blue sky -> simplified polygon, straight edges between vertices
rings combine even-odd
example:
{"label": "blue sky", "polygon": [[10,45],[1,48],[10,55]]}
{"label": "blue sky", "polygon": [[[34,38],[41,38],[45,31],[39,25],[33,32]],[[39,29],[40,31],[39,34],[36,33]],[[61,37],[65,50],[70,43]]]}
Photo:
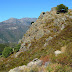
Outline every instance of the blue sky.
{"label": "blue sky", "polygon": [[18,19],[27,17],[34,18],[34,17],[37,18],[39,17],[40,13],[44,11],[44,12],[49,11],[50,11],[52,7],[55,7],[60,4],[63,4],[69,7],[69,9],[72,9],[72,0],[0,0],[0,22],[6,20],[10,18],[18,18]]}

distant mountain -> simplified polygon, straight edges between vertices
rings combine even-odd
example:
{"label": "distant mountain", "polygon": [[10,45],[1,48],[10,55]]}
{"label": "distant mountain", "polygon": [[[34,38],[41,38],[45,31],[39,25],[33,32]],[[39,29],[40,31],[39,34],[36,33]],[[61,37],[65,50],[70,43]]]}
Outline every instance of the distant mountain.
{"label": "distant mountain", "polygon": [[36,18],[23,18],[21,19],[11,18],[5,21],[1,22],[0,23],[0,43],[6,43],[11,42],[9,43],[14,42],[18,42],[19,38],[20,40],[24,34],[28,29],[30,26],[32,21],[36,22],[35,21],[38,19]]}

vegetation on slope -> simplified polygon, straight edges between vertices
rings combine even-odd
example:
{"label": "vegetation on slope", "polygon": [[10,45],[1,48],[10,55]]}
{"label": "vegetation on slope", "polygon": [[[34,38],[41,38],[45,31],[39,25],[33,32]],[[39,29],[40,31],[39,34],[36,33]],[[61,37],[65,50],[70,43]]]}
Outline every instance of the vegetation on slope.
{"label": "vegetation on slope", "polygon": [[[46,20],[45,24],[44,25],[45,28],[49,26],[49,28],[48,28],[51,32],[51,34],[50,35],[48,34],[43,35],[43,37],[41,37],[41,38],[37,40],[34,38],[35,39],[31,41],[31,45],[27,51],[21,52],[15,59],[14,55],[16,54],[15,52],[19,50],[18,49],[20,48],[20,45],[16,45],[18,46],[14,48],[17,50],[12,54],[7,58],[1,58],[0,61],[0,70],[1,72],[8,71],[13,68],[17,67],[18,66],[26,65],[35,58],[39,58],[39,59],[43,60],[43,66],[45,62],[50,61],[51,63],[50,65],[45,68],[40,68],[46,71],[43,72],[47,71],[45,72],[49,71],[50,72],[54,71],[52,72],[59,72],[57,71],[62,72],[72,72],[72,51],[71,53],[72,49],[72,19],[68,17],[67,18],[65,21],[66,25],[67,24],[63,30],[60,30],[60,28],[58,26],[56,27],[58,31],[59,32],[53,32],[53,30],[51,29],[56,28],[52,25],[54,24],[54,19]],[[55,56],[54,52],[57,50],[59,50],[63,51],[63,53],[58,55],[59,56]],[[49,41],[48,41],[46,46],[43,45],[46,43],[46,39],[50,37],[49,36],[52,36],[53,38]],[[36,68],[36,72],[38,72],[38,67],[37,69],[36,67],[31,70],[34,71],[35,71]],[[60,22],[57,24],[62,24],[60,23],[64,24],[64,22],[61,22],[62,19],[61,18],[58,19],[61,19]],[[63,14],[62,13],[60,17],[65,15]],[[54,37],[53,36],[56,34],[56,36]],[[56,15],[55,18],[56,19],[57,19]],[[26,45],[28,45],[27,42]]]}
{"label": "vegetation on slope", "polygon": [[4,57],[8,57],[12,52],[12,48],[8,47],[5,47],[2,53],[3,58]]}
{"label": "vegetation on slope", "polygon": [[57,8],[57,12],[64,13],[68,12],[68,7],[64,6],[66,5],[61,4],[59,5],[57,5],[56,10]]}
{"label": "vegetation on slope", "polygon": [[[8,70],[17,66],[25,65],[29,62],[35,58],[41,58],[41,59],[45,56],[49,56],[49,57],[53,63],[60,63],[62,65],[72,66],[72,51],[71,53],[72,45],[72,25],[67,26],[57,37],[56,37],[52,39],[49,43],[50,44],[45,47],[42,47],[44,43],[44,39],[49,36],[45,36],[38,40],[39,41],[34,40],[32,43],[32,45],[29,50],[24,52],[23,54],[23,52],[16,58],[11,57],[11,56],[6,59],[4,59],[2,63],[2,61],[0,61],[0,71],[8,71]],[[56,56],[55,58],[54,51],[59,49],[60,51],[61,47],[62,47],[66,45],[67,46],[66,51],[64,54],[60,54],[57,58]]]}

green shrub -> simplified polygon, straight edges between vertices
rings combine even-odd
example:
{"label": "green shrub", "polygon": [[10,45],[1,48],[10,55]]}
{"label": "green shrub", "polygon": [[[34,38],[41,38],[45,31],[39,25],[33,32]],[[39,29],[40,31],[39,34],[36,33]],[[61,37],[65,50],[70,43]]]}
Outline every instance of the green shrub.
{"label": "green shrub", "polygon": [[8,47],[5,47],[2,53],[2,56],[6,58],[7,57],[12,53],[12,48]]}
{"label": "green shrub", "polygon": [[17,44],[14,48],[14,51],[17,52],[19,51],[21,44]]}
{"label": "green shrub", "polygon": [[57,8],[57,13],[60,12],[61,13],[62,12],[63,13],[68,12],[68,7],[64,6],[66,5],[61,4],[59,5],[57,5],[56,10]]}

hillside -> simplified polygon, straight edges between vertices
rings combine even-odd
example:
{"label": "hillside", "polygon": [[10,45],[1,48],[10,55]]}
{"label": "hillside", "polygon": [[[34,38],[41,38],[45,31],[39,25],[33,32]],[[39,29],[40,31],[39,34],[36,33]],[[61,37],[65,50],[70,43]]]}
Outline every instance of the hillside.
{"label": "hillside", "polygon": [[5,21],[1,22],[0,23],[0,43],[16,43],[20,40],[19,39],[23,38],[22,37],[29,28],[31,24],[32,21],[36,22],[35,21],[38,19],[34,18],[23,18],[21,19],[11,18]]}
{"label": "hillside", "polygon": [[[26,32],[23,37],[21,41],[21,46],[19,51],[18,52],[11,55],[7,58],[1,58],[0,61],[0,71],[3,72],[9,71],[10,72],[14,71],[15,72],[19,72],[17,71],[22,72],[72,72],[72,51],[71,53],[72,49],[72,10],[69,10],[68,13],[64,13],[56,14],[56,11],[54,10],[49,11],[51,12],[42,12],[39,17],[36,21],[35,24],[34,22]],[[32,61],[33,64],[34,60],[32,59],[35,59],[36,61],[37,58],[41,60],[42,61],[42,65],[38,67],[33,68],[33,70],[31,66],[30,68],[28,63]],[[55,55],[56,50],[57,51],[61,52],[57,55]],[[13,70],[11,70],[9,69],[13,69],[14,67],[15,69]],[[32,66],[34,67],[34,65]],[[16,69],[15,67],[17,67]],[[46,64],[48,65],[45,65]],[[23,67],[20,67],[21,66]],[[27,71],[24,71],[25,70]]]}

